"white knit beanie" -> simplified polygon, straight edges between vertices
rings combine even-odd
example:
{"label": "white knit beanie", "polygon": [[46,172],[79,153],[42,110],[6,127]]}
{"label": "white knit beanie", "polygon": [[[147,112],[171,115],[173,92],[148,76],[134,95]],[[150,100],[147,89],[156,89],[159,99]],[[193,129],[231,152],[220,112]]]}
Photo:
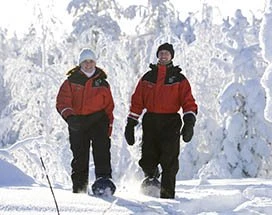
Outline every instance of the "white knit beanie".
{"label": "white knit beanie", "polygon": [[96,57],[95,53],[90,49],[84,48],[86,49],[82,49],[79,55],[78,61],[78,65],[80,65],[83,61],[88,60],[92,60],[96,61],[97,60]]}

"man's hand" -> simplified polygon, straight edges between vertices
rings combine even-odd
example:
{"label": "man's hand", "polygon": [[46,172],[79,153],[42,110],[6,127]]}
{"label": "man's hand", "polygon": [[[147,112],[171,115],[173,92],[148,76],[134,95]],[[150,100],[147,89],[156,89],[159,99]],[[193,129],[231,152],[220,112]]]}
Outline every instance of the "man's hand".
{"label": "man's hand", "polygon": [[192,138],[194,133],[194,127],[196,119],[195,115],[191,113],[190,113],[183,115],[183,120],[184,124],[181,132],[182,137],[184,142],[188,142],[191,141]]}
{"label": "man's hand", "polygon": [[134,127],[138,124],[138,121],[134,119],[130,118],[127,119],[127,124],[125,128],[125,137],[128,145],[134,145],[135,141],[134,131]]}

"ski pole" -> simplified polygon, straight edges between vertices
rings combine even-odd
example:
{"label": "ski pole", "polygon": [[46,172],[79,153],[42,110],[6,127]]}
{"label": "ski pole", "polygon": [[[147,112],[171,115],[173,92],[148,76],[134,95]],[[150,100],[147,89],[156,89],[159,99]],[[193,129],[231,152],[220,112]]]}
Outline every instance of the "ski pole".
{"label": "ski pole", "polygon": [[40,157],[41,163],[45,173],[49,186],[54,199],[55,204],[58,215],[60,215],[58,205],[54,194],[53,189],[50,182],[46,169],[43,161],[42,157]]}

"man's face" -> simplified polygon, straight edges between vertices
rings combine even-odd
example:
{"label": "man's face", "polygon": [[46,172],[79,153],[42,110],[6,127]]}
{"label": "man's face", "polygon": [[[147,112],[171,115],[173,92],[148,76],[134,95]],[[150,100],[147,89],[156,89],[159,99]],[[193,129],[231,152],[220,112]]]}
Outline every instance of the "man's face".
{"label": "man's face", "polygon": [[159,50],[158,56],[160,63],[165,64],[163,63],[168,63],[171,59],[171,53],[169,51],[165,50],[161,50],[160,52]]}
{"label": "man's face", "polygon": [[91,72],[95,69],[96,63],[94,60],[86,60],[81,63],[81,68],[86,72]]}

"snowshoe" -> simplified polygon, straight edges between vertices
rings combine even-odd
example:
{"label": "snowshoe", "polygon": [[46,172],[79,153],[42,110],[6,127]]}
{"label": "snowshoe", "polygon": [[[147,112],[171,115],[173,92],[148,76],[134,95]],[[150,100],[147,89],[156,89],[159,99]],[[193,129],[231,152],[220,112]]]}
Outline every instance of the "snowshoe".
{"label": "snowshoe", "polygon": [[141,188],[141,192],[145,195],[156,197],[159,197],[160,195],[160,191],[161,185],[159,180],[155,177],[147,177],[142,181]]}
{"label": "snowshoe", "polygon": [[101,177],[96,180],[92,186],[92,191],[95,196],[111,196],[115,193],[116,187],[113,182],[110,178],[103,178]]}

